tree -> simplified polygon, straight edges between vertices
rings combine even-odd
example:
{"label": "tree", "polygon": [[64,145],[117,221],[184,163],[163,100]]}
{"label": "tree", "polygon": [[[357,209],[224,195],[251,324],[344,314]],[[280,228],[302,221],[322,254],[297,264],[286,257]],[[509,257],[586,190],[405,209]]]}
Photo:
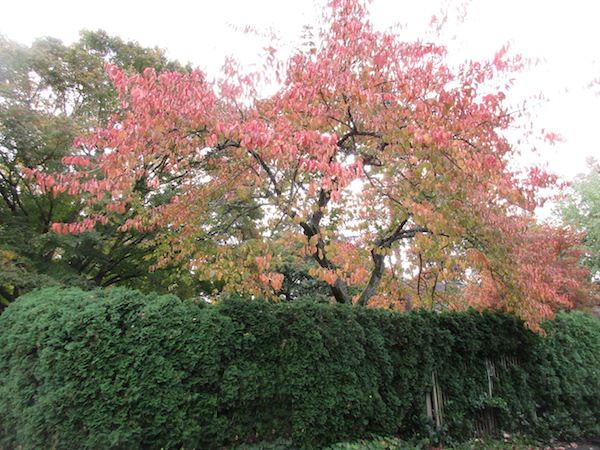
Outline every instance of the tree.
{"label": "tree", "polygon": [[22,293],[35,287],[59,284],[86,286],[104,286],[141,277],[148,279],[148,262],[144,260],[149,235],[138,233],[118,233],[119,218],[92,232],[76,236],[59,236],[49,231],[52,222],[74,220],[82,210],[80,199],[64,194],[54,196],[40,191],[32,181],[23,176],[23,170],[39,170],[58,172],[71,170],[61,160],[71,155],[73,138],[106,124],[110,116],[121,110],[117,92],[103,70],[106,63],[116,64],[128,73],[142,70],[147,67],[186,71],[179,63],[168,61],[161,50],[144,48],[135,43],[127,43],[100,31],[82,33],[79,41],[68,47],[53,38],[39,39],[29,48],[0,36],[0,257],[2,264],[0,271],[0,305],[6,305]]}
{"label": "tree", "polygon": [[589,282],[589,270],[580,263],[586,252],[583,243],[585,239],[584,234],[567,226],[553,226],[546,224],[538,224],[530,219],[526,219],[520,232],[513,236],[513,248],[510,254],[512,260],[510,262],[516,269],[510,279],[498,283],[489,272],[483,275],[480,283],[468,285],[467,296],[471,304],[495,308],[503,307],[510,296],[510,291],[520,292],[520,297],[513,299],[522,305],[536,305],[544,317],[551,317],[555,305],[562,305],[562,309],[578,309],[590,307],[600,299],[599,292],[596,286]]}
{"label": "tree", "polygon": [[596,283],[600,283],[600,168],[595,160],[589,160],[589,173],[578,175],[570,185],[571,191],[561,204],[558,211],[564,222],[585,232],[583,243],[586,250],[583,260],[590,271],[592,278]]}
{"label": "tree", "polygon": [[[570,297],[557,294],[560,287],[549,280],[547,296],[527,295],[529,287],[522,282],[524,258],[515,258],[530,228],[538,235],[548,230],[529,227],[539,188],[551,186],[555,178],[534,167],[525,177],[510,171],[507,165],[518,153],[501,134],[514,120],[503,105],[504,93],[493,85],[498,76],[519,67],[519,59],[507,60],[504,48],[489,63],[467,62],[454,69],[445,62],[445,49],[432,44],[403,42],[394,34],[374,31],[360,0],[332,0],[316,44],[308,39],[288,61],[277,62],[274,49],[269,49],[267,70],[258,74],[241,74],[232,62],[225,67],[222,79],[210,84],[199,70],[186,74],[149,70],[128,76],[112,65],[108,70],[123,103],[124,113],[77,143],[81,155],[68,159],[73,171],[58,174],[30,173],[44,190],[58,196],[66,190],[81,196],[91,205],[106,204],[105,213],[90,208],[84,220],[53,224],[57,232],[82,232],[106,221],[108,213],[125,212],[131,217],[121,229],[154,230],[161,249],[156,265],[183,259],[200,279],[219,281],[224,291],[276,297],[282,285],[280,245],[301,248],[295,255],[299,264],[307,255],[316,263],[309,274],[329,284],[334,301],[362,305],[392,303],[410,298],[416,307],[436,303],[455,306],[472,300],[463,289],[438,289],[442,284],[484,286],[489,280],[500,294],[495,305],[518,313],[534,327],[538,321],[571,302]],[[265,98],[259,95],[260,82],[271,73],[280,82],[278,92]],[[154,206],[154,195],[171,192],[170,200]],[[537,254],[546,249],[528,247]]]}

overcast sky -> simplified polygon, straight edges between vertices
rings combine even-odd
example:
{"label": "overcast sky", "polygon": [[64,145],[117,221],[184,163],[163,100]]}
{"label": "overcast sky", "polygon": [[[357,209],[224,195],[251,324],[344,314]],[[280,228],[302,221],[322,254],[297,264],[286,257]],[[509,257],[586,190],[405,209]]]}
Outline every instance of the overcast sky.
{"label": "overcast sky", "polygon": [[[587,87],[592,80],[600,78],[600,28],[596,23],[600,14],[600,0],[505,0],[501,1],[473,0],[466,5],[467,16],[461,24],[450,24],[439,42],[448,46],[453,57],[479,59],[492,58],[495,52],[506,43],[511,43],[511,52],[541,60],[537,67],[519,76],[509,100],[516,105],[525,99],[543,93],[548,100],[532,110],[536,125],[561,134],[566,141],[552,147],[540,145],[539,161],[547,161],[550,169],[568,179],[585,170],[585,158],[591,156],[600,159],[600,143],[595,133],[600,129],[600,85],[591,90]],[[157,46],[166,49],[170,57],[200,67],[213,76],[217,74],[225,55],[233,55],[246,64],[256,63],[266,41],[243,34],[240,29],[249,24],[262,31],[272,27],[290,46],[305,24],[314,24],[324,0],[201,0],[189,1],[175,0],[152,3],[147,1],[107,0],[100,2],[83,2],[79,0],[5,0],[0,10],[0,34],[27,45],[40,36],[60,37],[67,44],[77,40],[79,29],[103,29],[126,40],[135,40],[145,46]],[[407,39],[433,39],[426,31],[432,15],[444,8],[453,13],[462,2],[449,0],[373,0],[370,7],[374,24],[379,28],[403,23],[402,36]],[[519,136],[516,131],[511,137],[516,143]]]}

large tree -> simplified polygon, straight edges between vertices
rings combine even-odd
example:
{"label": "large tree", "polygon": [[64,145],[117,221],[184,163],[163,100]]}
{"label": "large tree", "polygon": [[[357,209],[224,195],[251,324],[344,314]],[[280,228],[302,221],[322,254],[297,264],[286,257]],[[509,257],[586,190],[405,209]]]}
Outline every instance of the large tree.
{"label": "large tree", "polygon": [[105,63],[112,63],[128,73],[141,72],[147,67],[185,72],[186,68],[167,59],[162,50],[146,48],[99,32],[82,32],[80,41],[68,46],[53,38],[38,39],[29,48],[0,36],[0,262],[0,304],[5,305],[29,289],[50,284],[83,285],[107,285],[134,279],[141,276],[148,278],[148,262],[144,260],[147,233],[116,233],[123,219],[119,218],[92,232],[76,236],[59,236],[49,230],[52,222],[73,220],[81,213],[83,205],[79,199],[68,195],[53,195],[41,192],[30,180],[23,176],[23,170],[66,171],[71,169],[61,161],[73,153],[73,138],[107,124],[111,115],[121,111],[119,98],[104,69]]}
{"label": "large tree", "polygon": [[[123,113],[77,143],[81,155],[68,158],[74,170],[56,175],[30,172],[44,190],[60,196],[65,190],[81,196],[91,207],[83,220],[53,225],[56,232],[82,232],[105,222],[116,211],[130,216],[122,230],[153,230],[161,247],[155,265],[184,259],[197,277],[219,283],[222,290],[277,297],[284,279],[277,269],[293,255],[300,263],[307,255],[315,261],[309,274],[329,284],[332,297],[341,303],[437,305],[492,304],[518,313],[533,326],[556,309],[571,305],[572,300],[551,277],[531,278],[538,286],[533,290],[525,273],[537,253],[562,280],[572,275],[543,247],[528,245],[543,232],[530,218],[538,203],[536,189],[551,185],[555,178],[534,167],[528,174],[516,174],[508,168],[519,152],[502,135],[513,119],[504,106],[505,93],[495,83],[518,63],[506,59],[503,49],[489,62],[467,62],[456,68],[447,65],[445,49],[432,44],[403,42],[396,35],[373,30],[362,1],[331,0],[323,26],[313,42],[307,40],[289,60],[277,63],[273,48],[266,61],[272,63],[264,73],[243,75],[230,63],[215,84],[198,71],[187,74],[149,70],[129,76],[112,65],[108,72],[122,99]],[[271,73],[280,82],[277,92],[269,96],[260,96],[260,82]],[[154,198],[167,192],[170,198],[157,204]],[[97,204],[106,205],[104,213],[92,208]],[[567,239],[569,247],[578,244],[575,237]]]}

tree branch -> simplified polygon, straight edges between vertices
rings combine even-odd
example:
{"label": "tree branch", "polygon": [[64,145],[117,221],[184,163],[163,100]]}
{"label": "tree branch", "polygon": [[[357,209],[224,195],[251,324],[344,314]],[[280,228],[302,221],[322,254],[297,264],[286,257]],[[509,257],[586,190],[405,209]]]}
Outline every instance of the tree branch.
{"label": "tree branch", "polygon": [[279,189],[277,181],[273,173],[262,157],[254,150],[248,150],[251,156],[256,160],[266,173],[273,187],[274,191],[278,196],[282,196],[282,191]]}
{"label": "tree branch", "polygon": [[404,227],[408,223],[408,219],[404,219],[388,236],[378,238],[374,243],[374,247],[371,251],[371,255],[373,263],[373,268],[371,272],[371,276],[365,288],[357,301],[357,305],[366,306],[369,300],[374,294],[383,276],[385,265],[385,250],[391,248],[392,244],[397,241],[403,239],[412,238],[420,233],[430,233],[426,226],[418,226],[405,230]]}
{"label": "tree branch", "polygon": [[[317,205],[320,207],[311,215],[309,220],[304,220],[299,223],[308,241],[313,237],[318,235],[316,250],[311,257],[318,263],[320,267],[328,270],[335,271],[336,267],[329,259],[325,247],[325,242],[321,236],[320,227],[320,223],[323,217],[323,210],[331,198],[329,193],[321,188]],[[340,277],[336,277],[334,284],[330,286],[333,296],[338,303],[351,303],[351,299],[347,285]],[[295,211],[291,211],[289,216],[293,219],[298,216]]]}

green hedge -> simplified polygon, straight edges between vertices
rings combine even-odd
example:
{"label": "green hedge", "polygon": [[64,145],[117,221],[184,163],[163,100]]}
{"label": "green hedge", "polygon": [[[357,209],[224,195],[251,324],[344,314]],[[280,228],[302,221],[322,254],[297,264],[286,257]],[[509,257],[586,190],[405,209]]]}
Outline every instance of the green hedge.
{"label": "green hedge", "polygon": [[[449,442],[469,438],[477,428],[478,414],[493,410],[499,429],[510,431],[524,430],[546,436],[571,438],[600,434],[596,418],[600,416],[600,324],[595,318],[579,313],[560,315],[548,325],[546,339],[525,330],[516,318],[498,313],[440,313],[421,311],[402,313],[348,306],[297,302],[276,304],[235,299],[208,306],[167,296],[147,295],[124,289],[85,291],[53,288],[29,293],[10,305],[0,319],[0,448],[219,448],[260,441],[282,440],[309,449],[372,435],[437,438]],[[432,389],[434,371],[444,392],[444,424],[439,427],[425,412],[425,397]],[[489,364],[494,361],[493,396],[489,398]]]}

